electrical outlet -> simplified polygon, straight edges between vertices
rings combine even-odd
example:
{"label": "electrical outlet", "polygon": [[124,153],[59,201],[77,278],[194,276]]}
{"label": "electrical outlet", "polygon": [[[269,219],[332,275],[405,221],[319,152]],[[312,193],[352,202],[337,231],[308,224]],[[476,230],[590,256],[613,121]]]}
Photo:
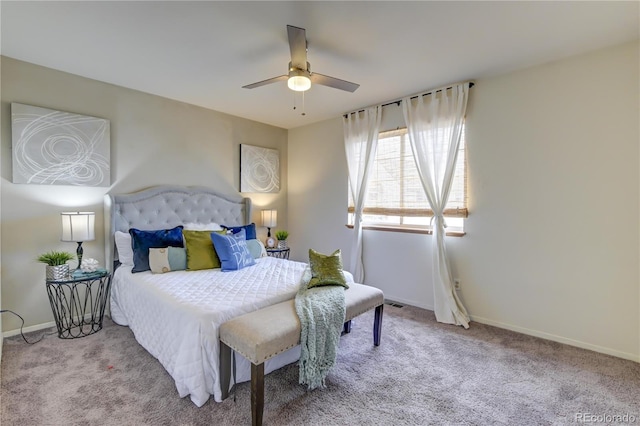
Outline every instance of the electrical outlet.
{"label": "electrical outlet", "polygon": [[454,279],[454,288],[456,291],[460,291],[461,290],[461,286],[460,281],[459,279]]}

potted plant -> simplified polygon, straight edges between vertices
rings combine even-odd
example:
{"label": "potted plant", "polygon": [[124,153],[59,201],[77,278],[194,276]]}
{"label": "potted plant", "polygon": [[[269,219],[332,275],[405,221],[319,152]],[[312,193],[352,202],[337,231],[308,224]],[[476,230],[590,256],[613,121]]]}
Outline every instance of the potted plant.
{"label": "potted plant", "polygon": [[278,241],[278,248],[283,249],[287,247],[286,242],[287,237],[288,239],[289,234],[288,232],[284,230],[280,230],[275,233],[275,235]]}
{"label": "potted plant", "polygon": [[50,251],[40,255],[36,260],[46,264],[46,280],[59,280],[67,278],[69,275],[69,266],[67,262],[75,258],[74,254],[68,252],[58,251]]}

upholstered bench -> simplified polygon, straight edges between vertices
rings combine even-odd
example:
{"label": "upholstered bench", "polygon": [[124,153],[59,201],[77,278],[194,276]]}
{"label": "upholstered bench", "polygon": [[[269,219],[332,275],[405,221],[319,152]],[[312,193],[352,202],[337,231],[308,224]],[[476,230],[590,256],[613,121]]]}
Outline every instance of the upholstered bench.
{"label": "upholstered bench", "polygon": [[[224,362],[228,366],[232,355],[231,350],[238,352],[251,362],[251,405],[253,425],[261,425],[264,402],[264,362],[278,354],[296,346],[300,343],[301,325],[292,299],[235,318],[220,325],[221,372],[230,370],[222,367]],[[380,342],[384,297],[383,292],[377,288],[360,284],[351,284],[345,292],[346,311],[344,329],[345,334],[351,331],[351,319],[375,307],[373,333],[374,346],[379,346]],[[225,373],[220,382],[224,393],[229,387],[231,378],[229,373]]]}

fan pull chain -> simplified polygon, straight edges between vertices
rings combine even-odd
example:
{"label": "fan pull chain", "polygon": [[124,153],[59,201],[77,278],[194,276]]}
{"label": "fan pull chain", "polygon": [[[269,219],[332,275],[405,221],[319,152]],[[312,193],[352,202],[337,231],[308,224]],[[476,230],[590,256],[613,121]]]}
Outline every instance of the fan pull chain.
{"label": "fan pull chain", "polygon": [[[302,116],[306,116],[305,107],[305,91],[301,92],[302,96],[302,110],[301,114]],[[296,93],[298,92],[294,92],[293,95],[293,110],[295,110],[297,109],[296,102]]]}

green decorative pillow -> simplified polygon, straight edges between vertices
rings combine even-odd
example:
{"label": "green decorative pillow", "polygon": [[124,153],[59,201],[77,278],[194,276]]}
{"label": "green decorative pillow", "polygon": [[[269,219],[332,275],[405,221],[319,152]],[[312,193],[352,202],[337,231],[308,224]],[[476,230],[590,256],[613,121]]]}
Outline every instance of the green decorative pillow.
{"label": "green decorative pillow", "polygon": [[343,273],[343,266],[341,258],[341,253],[339,249],[329,255],[326,255],[319,253],[312,249],[309,249],[309,260],[312,277],[308,285],[308,288],[319,286],[332,285],[337,285],[349,288]]}
{"label": "green decorative pillow", "polygon": [[186,269],[187,260],[186,255],[186,251],[184,248],[176,247],[166,247],[162,248],[149,248],[149,262],[152,273],[164,273],[173,271],[184,270]]}
{"label": "green decorative pillow", "polygon": [[[185,246],[187,255],[187,270],[196,270],[220,268],[221,263],[211,240],[211,235],[212,231],[203,231],[183,230],[183,234],[185,242]],[[223,234],[227,231],[214,231]]]}

